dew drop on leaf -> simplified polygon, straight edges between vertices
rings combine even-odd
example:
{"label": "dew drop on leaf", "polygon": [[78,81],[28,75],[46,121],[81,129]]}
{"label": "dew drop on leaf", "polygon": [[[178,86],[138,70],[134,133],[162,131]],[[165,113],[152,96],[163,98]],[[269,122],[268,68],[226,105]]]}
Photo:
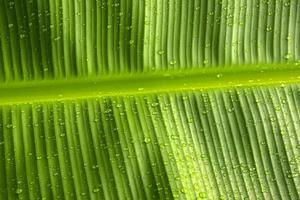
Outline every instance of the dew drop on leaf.
{"label": "dew drop on leaf", "polygon": [[19,188],[16,190],[16,194],[20,194],[24,191],[23,190]]}

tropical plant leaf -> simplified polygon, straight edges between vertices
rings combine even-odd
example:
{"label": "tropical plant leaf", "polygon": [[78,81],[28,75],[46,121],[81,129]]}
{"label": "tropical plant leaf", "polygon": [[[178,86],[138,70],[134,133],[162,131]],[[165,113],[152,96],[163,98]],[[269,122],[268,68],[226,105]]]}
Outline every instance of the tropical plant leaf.
{"label": "tropical plant leaf", "polygon": [[85,0],[0,0],[0,199],[299,199],[300,191],[300,97],[299,93],[300,69],[299,65],[300,51],[300,0]]}

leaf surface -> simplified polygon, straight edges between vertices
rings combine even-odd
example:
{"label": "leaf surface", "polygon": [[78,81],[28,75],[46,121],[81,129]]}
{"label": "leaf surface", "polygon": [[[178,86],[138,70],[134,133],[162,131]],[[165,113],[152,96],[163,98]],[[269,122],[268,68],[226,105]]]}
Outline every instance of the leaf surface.
{"label": "leaf surface", "polygon": [[175,0],[88,0],[29,0],[0,0],[0,199],[299,199],[300,191],[299,161],[300,151],[300,98],[299,94],[300,70],[300,2],[296,0]]}

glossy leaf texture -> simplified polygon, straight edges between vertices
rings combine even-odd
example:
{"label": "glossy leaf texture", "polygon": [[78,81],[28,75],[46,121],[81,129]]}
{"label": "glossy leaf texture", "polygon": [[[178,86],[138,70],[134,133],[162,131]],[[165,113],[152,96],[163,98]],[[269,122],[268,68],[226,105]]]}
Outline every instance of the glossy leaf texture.
{"label": "glossy leaf texture", "polygon": [[296,0],[0,0],[0,199],[203,199],[299,199],[300,191],[300,87],[300,1]]}

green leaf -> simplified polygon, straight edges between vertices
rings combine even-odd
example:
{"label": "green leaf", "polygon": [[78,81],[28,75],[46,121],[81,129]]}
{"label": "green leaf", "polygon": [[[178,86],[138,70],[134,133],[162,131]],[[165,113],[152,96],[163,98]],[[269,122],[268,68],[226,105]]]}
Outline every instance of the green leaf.
{"label": "green leaf", "polygon": [[300,1],[293,0],[92,0],[0,0],[0,199],[299,199],[300,191],[300,64]]}

